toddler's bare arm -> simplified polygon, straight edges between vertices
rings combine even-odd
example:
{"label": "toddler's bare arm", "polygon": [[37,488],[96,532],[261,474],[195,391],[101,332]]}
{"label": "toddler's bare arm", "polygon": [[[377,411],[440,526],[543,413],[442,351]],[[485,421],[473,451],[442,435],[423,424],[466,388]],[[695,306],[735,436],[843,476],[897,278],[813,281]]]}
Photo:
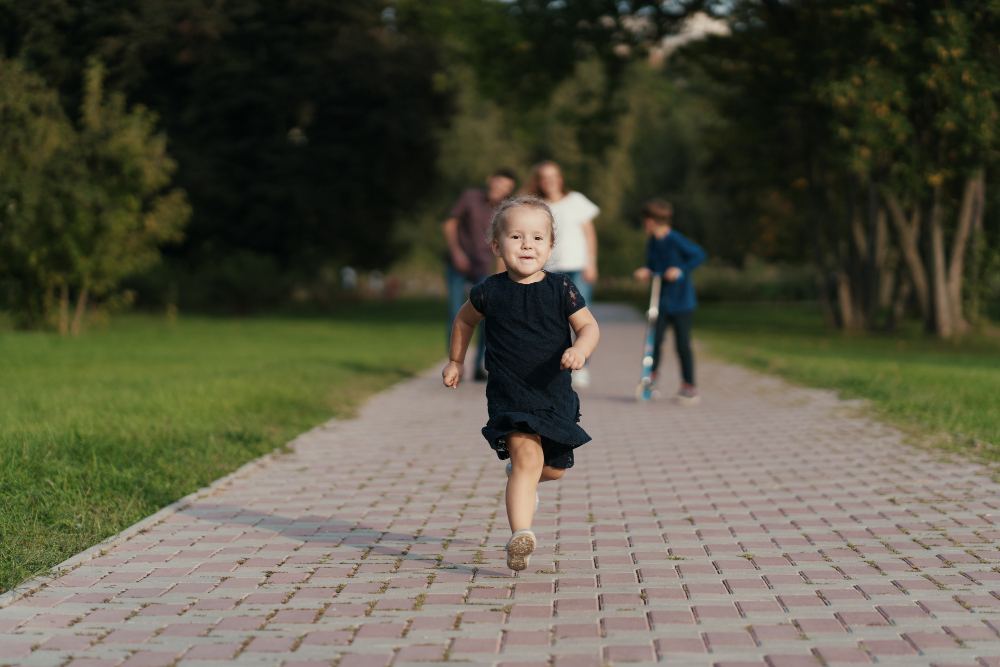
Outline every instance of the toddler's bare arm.
{"label": "toddler's bare arm", "polygon": [[582,368],[584,363],[597,346],[600,336],[598,324],[589,309],[584,307],[570,316],[569,321],[577,337],[573,346],[566,350],[561,361],[561,368],[576,370]]}
{"label": "toddler's bare arm", "polygon": [[450,361],[442,373],[444,385],[456,389],[461,379],[466,353],[476,327],[484,317],[467,300],[457,314],[452,330],[450,352],[449,356]]}

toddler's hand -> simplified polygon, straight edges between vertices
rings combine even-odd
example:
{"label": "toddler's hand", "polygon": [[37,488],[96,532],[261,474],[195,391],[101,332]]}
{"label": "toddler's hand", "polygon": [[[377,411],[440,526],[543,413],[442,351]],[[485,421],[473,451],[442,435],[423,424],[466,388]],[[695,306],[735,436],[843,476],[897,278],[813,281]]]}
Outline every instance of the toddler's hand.
{"label": "toddler's hand", "polygon": [[645,267],[641,267],[633,273],[633,278],[636,280],[643,281],[649,278],[651,274],[651,270]]}
{"label": "toddler's hand", "polygon": [[682,270],[678,267],[671,267],[667,269],[664,275],[668,282],[673,282],[680,278],[682,274]]}
{"label": "toddler's hand", "polygon": [[443,382],[446,387],[457,388],[463,373],[463,364],[451,360],[442,372]]}
{"label": "toddler's hand", "polygon": [[561,359],[560,369],[578,370],[582,368],[586,360],[586,356],[574,347],[569,347],[564,353]]}

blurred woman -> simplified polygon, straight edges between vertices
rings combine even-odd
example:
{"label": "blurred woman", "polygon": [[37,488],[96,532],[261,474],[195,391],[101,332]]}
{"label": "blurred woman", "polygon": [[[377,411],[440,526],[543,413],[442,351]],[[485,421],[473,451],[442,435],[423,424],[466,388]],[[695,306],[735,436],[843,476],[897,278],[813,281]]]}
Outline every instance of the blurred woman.
{"label": "blurred woman", "polygon": [[[547,160],[534,166],[524,192],[544,199],[552,211],[555,221],[555,243],[550,260],[546,265],[546,270],[565,274],[569,276],[585,300],[589,305],[597,275],[597,237],[593,222],[601,210],[582,193],[566,189],[560,167],[555,162]],[[590,385],[589,370],[585,367],[573,373],[573,386],[584,388]]]}

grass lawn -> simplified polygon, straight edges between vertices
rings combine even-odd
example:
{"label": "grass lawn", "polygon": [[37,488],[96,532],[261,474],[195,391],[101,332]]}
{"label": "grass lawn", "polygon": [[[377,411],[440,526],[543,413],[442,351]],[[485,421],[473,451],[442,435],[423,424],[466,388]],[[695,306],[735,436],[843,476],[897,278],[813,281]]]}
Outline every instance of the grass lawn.
{"label": "grass lawn", "polygon": [[40,333],[0,333],[0,590],[9,589],[287,441],[299,433],[334,416],[346,415],[368,395],[420,370],[444,356],[444,304],[433,302],[394,302],[347,305],[328,317],[223,319],[183,317],[172,327],[161,318],[134,315],[114,318],[108,327],[71,340]]}
{"label": "grass lawn", "polygon": [[[868,398],[879,414],[909,430],[916,429],[930,433],[959,434],[999,446],[979,452],[993,459],[1000,459],[1000,336],[975,335],[953,341],[936,340],[923,334],[915,324],[896,334],[849,335],[825,329],[818,308],[800,304],[770,305],[732,305],[710,304],[701,307],[695,317],[694,336],[708,343],[711,354],[809,386],[837,389],[844,398]],[[958,449],[968,445],[951,444]]]}

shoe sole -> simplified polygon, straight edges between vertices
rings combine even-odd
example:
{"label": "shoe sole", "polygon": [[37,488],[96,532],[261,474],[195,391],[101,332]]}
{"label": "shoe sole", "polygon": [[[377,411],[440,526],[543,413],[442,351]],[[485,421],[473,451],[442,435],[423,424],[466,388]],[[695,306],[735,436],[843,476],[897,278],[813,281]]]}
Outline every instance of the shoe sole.
{"label": "shoe sole", "polygon": [[530,556],[536,548],[536,541],[534,536],[525,533],[514,537],[507,543],[507,565],[511,570],[518,571],[523,571],[528,567]]}
{"label": "shoe sole", "polygon": [[692,406],[696,405],[701,402],[701,397],[696,395],[692,397],[685,397],[679,396],[675,397],[676,402],[681,405],[688,406]]}

